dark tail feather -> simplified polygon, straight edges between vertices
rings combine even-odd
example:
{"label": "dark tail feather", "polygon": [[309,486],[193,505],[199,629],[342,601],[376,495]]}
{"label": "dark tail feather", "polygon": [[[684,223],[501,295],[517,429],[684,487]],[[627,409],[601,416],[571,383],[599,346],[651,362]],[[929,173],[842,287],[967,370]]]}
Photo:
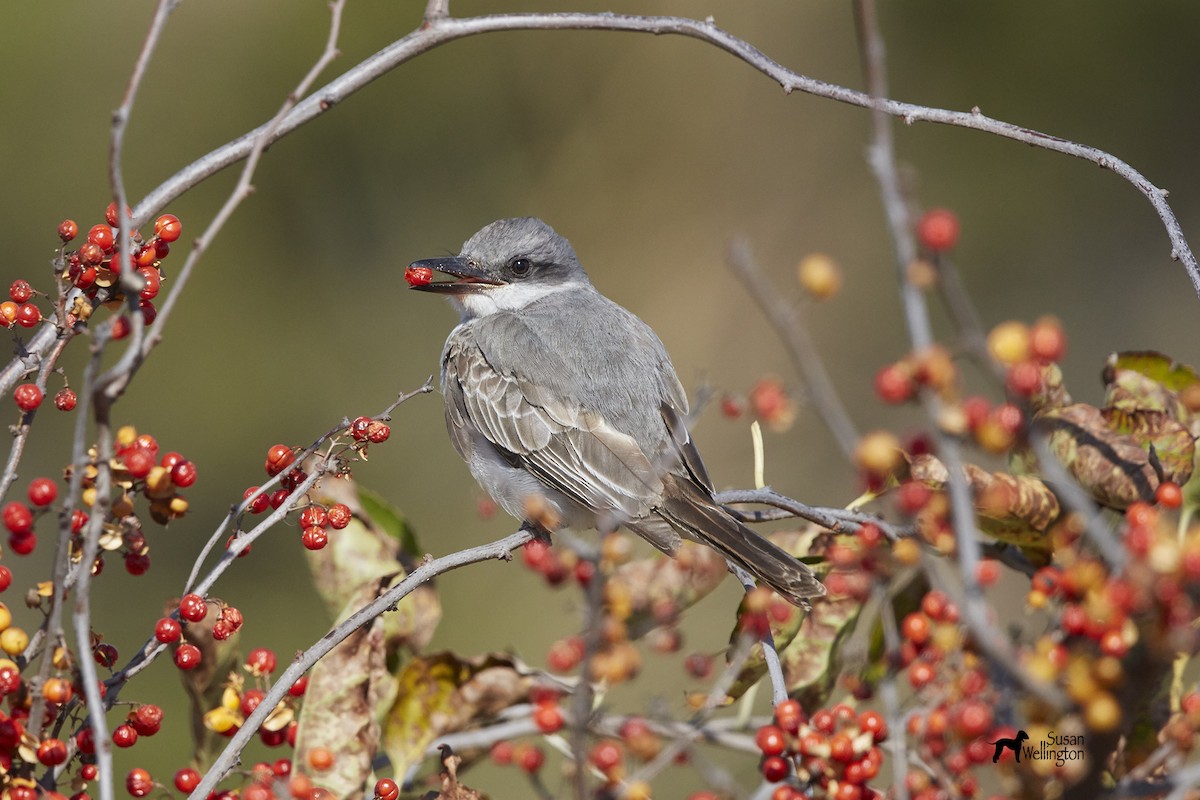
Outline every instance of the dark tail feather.
{"label": "dark tail feather", "polygon": [[687,537],[708,545],[749,572],[794,604],[805,608],[809,607],[808,598],[825,595],[826,590],[808,566],[733,518],[704,491],[692,483],[667,476],[663,503],[656,509],[669,523]]}

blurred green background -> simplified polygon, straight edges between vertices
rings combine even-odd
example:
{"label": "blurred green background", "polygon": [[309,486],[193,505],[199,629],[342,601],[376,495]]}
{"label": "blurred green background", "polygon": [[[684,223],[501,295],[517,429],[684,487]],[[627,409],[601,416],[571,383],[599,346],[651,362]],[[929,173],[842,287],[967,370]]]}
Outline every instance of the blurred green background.
{"label": "blurred green background", "polygon": [[[742,232],[782,290],[801,304],[845,402],[861,427],[917,431],[921,421],[909,410],[885,409],[870,392],[874,371],[906,351],[889,243],[874,182],[864,161],[870,122],[864,111],[782,90],[746,65],[696,40],[603,32],[512,32],[459,40],[415,59],[270,148],[254,180],[256,189],[206,255],[160,346],[115,413],[199,464],[191,515],[166,530],[149,527],[154,568],[135,580],[111,562],[93,600],[99,629],[126,654],[144,641],[166,597],[177,593],[196,550],[245,487],[261,482],[264,452],[273,443],[306,444],[343,417],[374,413],[433,373],[454,316],[444,304],[403,291],[402,267],[413,259],[455,252],[466,237],[493,218],[540,215],[572,241],[598,288],[648,321],[663,338],[686,385],[744,393],[765,373],[801,388],[782,347],[723,264],[727,241]],[[1097,400],[1100,362],[1114,349],[1157,348],[1192,364],[1200,362],[1198,301],[1148,203],[1129,184],[1088,164],[970,131],[898,124],[897,147],[917,203],[956,209],[964,232],[955,256],[986,323],[1056,313],[1071,336],[1064,371],[1077,399]],[[1153,4],[912,2],[881,7],[894,98],[941,107],[968,109],[1109,150],[1167,189],[1186,234],[1199,232],[1199,5],[1179,0]],[[5,220],[3,282],[22,276],[47,291],[58,221],[100,222],[110,195],[106,177],[110,111],[117,106],[152,10],[152,3],[73,1],[9,7],[0,35],[0,204]],[[269,118],[319,53],[329,21],[323,0],[252,2],[183,2],[171,19],[131,119],[124,169],[134,201],[186,164]],[[445,439],[438,395],[416,398],[397,412],[391,439],[355,475],[406,511],[426,550],[439,555],[495,538],[515,528],[507,519],[476,517],[478,491]],[[511,10],[592,10],[708,16],[788,67],[833,83],[862,86],[849,4],[721,1],[500,4],[462,1],[453,4],[456,16]],[[538,665],[551,641],[576,630],[578,598],[572,590],[553,594],[520,565],[480,565],[439,579],[446,614],[434,645],[469,653],[511,648]],[[329,624],[308,585],[296,530],[280,527],[227,575],[214,593],[246,612],[243,646],[270,645],[285,659],[323,634]],[[804,406],[794,428],[767,439],[767,478],[778,490],[816,504],[843,505],[858,493],[855,476],[814,414]],[[417,26],[424,3],[350,0],[332,77]],[[718,486],[749,486],[752,480],[749,431],[709,409],[696,433]],[[14,496],[37,474],[58,475],[66,462],[73,419],[49,409],[40,415]],[[185,236],[164,266],[170,277],[235,182],[235,167],[166,208],[183,218]],[[685,650],[717,650],[726,639],[738,591],[729,581],[688,615]],[[819,249],[841,261],[847,284],[838,299],[818,306],[802,299],[792,271],[801,256]],[[680,658],[656,658],[616,702],[629,711],[659,697],[675,711],[682,705]],[[138,763],[167,781],[187,753],[180,719],[174,730],[117,755],[121,770]],[[183,713],[174,669],[163,659],[123,695]],[[49,529],[37,553],[23,562],[4,556],[18,577],[5,602],[48,574]],[[64,362],[78,386],[86,343],[77,342]],[[669,797],[696,783],[685,776],[661,779]],[[489,771],[476,782],[493,791],[505,778]],[[748,782],[756,765],[742,758],[734,769]],[[17,619],[32,630],[39,620],[20,608]]]}

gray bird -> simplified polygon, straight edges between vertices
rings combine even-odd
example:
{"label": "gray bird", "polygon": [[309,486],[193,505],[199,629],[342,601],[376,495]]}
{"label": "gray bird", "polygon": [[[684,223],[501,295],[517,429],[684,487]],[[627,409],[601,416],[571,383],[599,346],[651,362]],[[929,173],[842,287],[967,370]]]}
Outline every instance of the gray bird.
{"label": "gray bird", "polygon": [[[496,221],[470,237],[459,256],[414,261],[408,274],[414,289],[448,296],[462,318],[448,338],[441,358],[446,424],[453,444],[478,482],[508,514],[539,527],[556,518],[573,529],[628,527],[668,555],[674,555],[684,536],[713,548],[795,604],[807,607],[807,599],[826,592],[809,567],[736,520],[714,500],[711,481],[684,424],[689,404],[665,348],[650,326],[601,294],[592,285],[569,242],[541,220],[529,217]],[[422,282],[425,268],[453,277],[452,281]]]}

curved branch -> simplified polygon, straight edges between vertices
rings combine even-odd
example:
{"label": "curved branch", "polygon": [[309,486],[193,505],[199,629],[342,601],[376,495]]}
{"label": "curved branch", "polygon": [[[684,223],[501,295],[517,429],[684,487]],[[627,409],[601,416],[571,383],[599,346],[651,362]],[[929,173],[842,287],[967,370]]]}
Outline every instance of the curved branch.
{"label": "curved branch", "polygon": [[191,795],[189,800],[201,800],[207,797],[219,781],[234,768],[244,747],[291,686],[315,663],[362,626],[389,610],[394,609],[397,603],[422,584],[441,574],[465,565],[491,560],[509,560],[511,552],[532,539],[534,535],[528,530],[522,529],[499,540],[435,559],[428,558],[403,580],[373,601],[352,614],[294,660],[273,685],[260,704],[231,739]]}
{"label": "curved branch", "polygon": [[1100,149],[985,116],[978,108],[963,112],[896,101],[814,79],[783,66],[752,45],[716,26],[713,21],[667,16],[645,16],[599,13],[512,13],[458,19],[435,15],[425,19],[421,27],[359,63],[297,104],[272,130],[269,122],[202,157],[150,192],[134,210],[135,223],[141,225],[156,211],[208,177],[249,156],[260,136],[268,146],[401,64],[450,41],[489,32],[524,30],[601,30],[684,36],[706,42],[741,60],[779,84],[788,93],[797,91],[898,117],[908,124],[930,122],[986,132],[1025,144],[1085,160],[1122,177],[1146,197],[1161,220],[1172,246],[1171,259],[1182,261],[1195,290],[1200,296],[1200,267],[1166,198],[1167,194],[1126,162]]}

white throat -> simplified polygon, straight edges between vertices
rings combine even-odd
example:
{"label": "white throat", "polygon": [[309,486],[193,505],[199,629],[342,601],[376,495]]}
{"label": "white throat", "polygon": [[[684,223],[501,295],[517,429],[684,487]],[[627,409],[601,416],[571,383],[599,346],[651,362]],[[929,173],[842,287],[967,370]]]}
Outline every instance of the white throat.
{"label": "white throat", "polygon": [[514,283],[506,284],[475,293],[451,296],[451,300],[464,319],[471,319],[483,317],[493,313],[518,311],[533,303],[546,297],[560,292],[578,290],[583,286],[583,282],[569,281],[565,283],[550,285]]}

